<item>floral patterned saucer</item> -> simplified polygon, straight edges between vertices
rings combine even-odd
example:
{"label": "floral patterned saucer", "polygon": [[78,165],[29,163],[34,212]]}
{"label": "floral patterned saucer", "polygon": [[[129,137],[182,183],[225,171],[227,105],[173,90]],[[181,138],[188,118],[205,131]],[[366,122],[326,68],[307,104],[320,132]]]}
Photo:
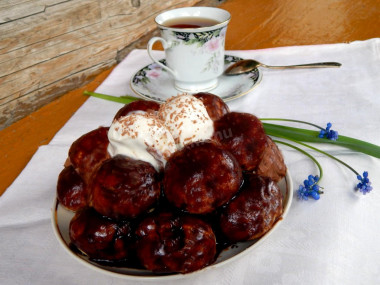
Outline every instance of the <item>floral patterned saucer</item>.
{"label": "floral patterned saucer", "polygon": [[[132,90],[138,95],[146,99],[162,102],[171,97],[183,93],[174,88],[174,80],[170,74],[155,63],[152,63],[139,70],[131,79],[130,84]],[[262,74],[258,69],[254,69],[252,72],[240,75],[230,76],[220,75],[218,82],[218,86],[208,92],[212,93],[219,96],[225,101],[229,101],[240,97],[247,94],[261,82]],[[230,64],[243,59],[239,57],[229,55],[225,55],[225,67],[226,69]],[[167,62],[163,59],[159,61],[164,64]]]}

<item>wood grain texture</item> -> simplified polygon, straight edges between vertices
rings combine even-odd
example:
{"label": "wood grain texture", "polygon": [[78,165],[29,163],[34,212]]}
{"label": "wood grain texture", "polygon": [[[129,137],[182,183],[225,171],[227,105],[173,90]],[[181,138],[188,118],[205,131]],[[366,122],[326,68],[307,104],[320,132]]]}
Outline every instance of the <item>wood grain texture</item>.
{"label": "wood grain texture", "polygon": [[343,1],[331,0],[310,1],[298,0],[257,0],[253,1],[229,0],[220,7],[233,12],[227,33],[226,44],[226,49],[259,49],[284,46],[324,44],[348,42],[380,37],[380,0],[347,0]]}
{"label": "wood grain texture", "polygon": [[73,0],[61,1],[55,0],[19,1],[0,1],[0,130],[52,101],[68,91],[87,83],[93,75],[113,66],[116,62],[118,52],[147,33],[155,29],[154,16],[162,10],[193,5],[200,0],[187,1],[183,0],[155,1],[151,0],[144,1],[128,0]]}

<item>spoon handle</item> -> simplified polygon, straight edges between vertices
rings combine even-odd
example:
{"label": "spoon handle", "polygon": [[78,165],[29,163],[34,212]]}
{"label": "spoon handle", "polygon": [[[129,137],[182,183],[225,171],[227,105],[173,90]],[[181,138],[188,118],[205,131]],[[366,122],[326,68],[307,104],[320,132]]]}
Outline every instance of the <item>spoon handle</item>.
{"label": "spoon handle", "polygon": [[317,63],[303,64],[297,65],[279,66],[271,66],[262,64],[263,67],[274,69],[284,69],[303,68],[321,68],[340,67],[341,65],[341,63],[335,62],[320,62],[322,63]]}

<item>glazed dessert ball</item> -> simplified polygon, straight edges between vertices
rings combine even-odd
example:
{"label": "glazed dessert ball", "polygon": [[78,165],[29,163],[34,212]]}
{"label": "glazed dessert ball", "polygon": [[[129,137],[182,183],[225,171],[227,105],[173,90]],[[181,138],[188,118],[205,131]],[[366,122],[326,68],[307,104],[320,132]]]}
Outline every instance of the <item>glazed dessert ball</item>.
{"label": "glazed dessert ball", "polygon": [[80,175],[77,173],[72,165],[71,165],[64,168],[59,175],[57,185],[57,197],[60,203],[67,209],[74,211],[76,211],[87,206],[88,202],[88,194],[87,187],[84,182]]}
{"label": "glazed dessert ball", "polygon": [[267,140],[262,159],[255,170],[255,173],[261,176],[269,177],[276,182],[280,181],[285,175],[287,170],[282,154],[278,147],[272,140],[268,135]]}
{"label": "glazed dessert ball", "polygon": [[212,120],[215,121],[219,119],[224,115],[229,112],[229,108],[228,106],[220,97],[213,94],[211,93],[202,92],[192,95],[201,100],[206,108],[209,115]]}
{"label": "glazed dessert ball", "polygon": [[142,264],[148,269],[158,273],[169,272],[175,272],[186,273],[198,270],[214,262],[216,253],[216,239],[212,228],[205,222],[198,218],[187,216],[176,216],[170,213],[162,213],[156,216],[149,217],[142,221],[136,232],[138,240],[137,247],[137,254]]}
{"label": "glazed dessert ball", "polygon": [[160,194],[160,183],[158,179],[158,174],[152,165],[146,162],[140,160],[136,160],[122,155],[118,155],[103,162],[102,164],[94,175],[92,185],[92,206],[101,214],[108,217],[116,219],[129,218],[133,218],[143,213],[151,208],[159,198]]}
{"label": "glazed dessert ball", "polygon": [[69,233],[71,241],[79,250],[87,255],[92,259],[110,261],[118,261],[126,259],[129,257],[131,251],[132,237],[132,231],[129,223],[125,221],[121,222],[116,222],[102,216],[91,208],[87,208],[87,209],[77,212],[70,223],[69,229]]}
{"label": "glazed dessert ball", "polygon": [[211,141],[204,141],[190,144],[186,146],[181,150],[174,153],[169,159],[166,166],[164,174],[164,192],[167,200],[177,207],[185,210],[191,213],[202,214],[211,212],[231,199],[239,189],[242,181],[242,171],[235,157],[229,152]]}
{"label": "glazed dessert ball", "polygon": [[224,148],[232,153],[237,159],[243,170],[248,171],[254,170],[262,159],[267,139],[262,123],[257,117],[248,113],[231,112],[226,114],[221,118],[215,122],[215,126],[214,139],[221,143]]}
{"label": "glazed dessert ball", "polygon": [[76,170],[82,177],[87,184],[91,180],[91,176],[94,170],[105,160],[110,157],[109,156],[107,149],[109,143],[107,135],[108,131],[108,127],[101,127],[83,135],[75,141],[74,141],[69,150],[69,158],[70,162]]}
{"label": "glazed dessert ball", "polygon": [[260,237],[266,233],[282,215],[282,195],[278,185],[269,178],[250,173],[245,178],[241,191],[235,199],[234,199],[223,209],[220,220],[220,226],[224,234],[230,241],[234,242],[250,240]]}
{"label": "glazed dessert ball", "polygon": [[116,114],[114,118],[114,120],[116,120],[133,112],[140,111],[156,115],[159,109],[160,105],[159,103],[153,101],[141,100],[137,100],[126,105],[119,110]]}

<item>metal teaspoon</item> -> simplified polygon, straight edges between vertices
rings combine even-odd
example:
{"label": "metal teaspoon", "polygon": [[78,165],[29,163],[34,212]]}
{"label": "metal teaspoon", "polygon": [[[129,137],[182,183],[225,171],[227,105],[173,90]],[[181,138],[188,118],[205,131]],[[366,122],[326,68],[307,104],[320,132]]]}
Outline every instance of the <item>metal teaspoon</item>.
{"label": "metal teaspoon", "polygon": [[285,69],[306,68],[323,68],[334,67],[336,68],[341,66],[341,64],[337,62],[327,62],[315,63],[295,65],[281,66],[272,66],[261,63],[255,60],[249,59],[245,60],[242,60],[235,63],[230,66],[225,70],[224,74],[227,75],[236,75],[249,72],[256,68],[260,66],[273,69]]}

